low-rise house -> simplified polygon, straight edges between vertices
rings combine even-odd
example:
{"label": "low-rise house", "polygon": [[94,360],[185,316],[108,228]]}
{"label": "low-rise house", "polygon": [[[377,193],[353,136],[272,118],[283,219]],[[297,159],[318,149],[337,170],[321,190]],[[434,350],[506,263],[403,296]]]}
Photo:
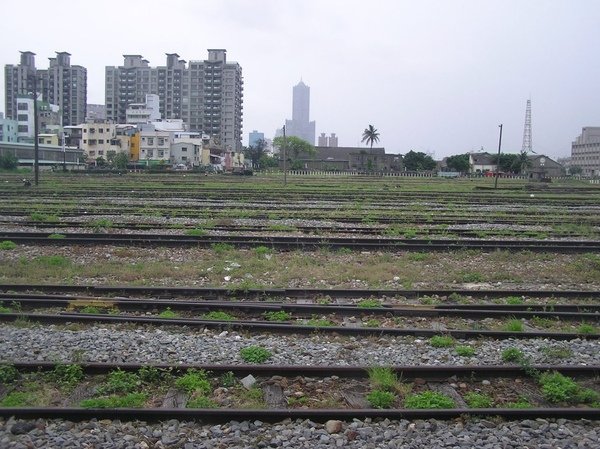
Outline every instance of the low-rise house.
{"label": "low-rise house", "polygon": [[469,154],[469,159],[470,173],[478,173],[495,172],[497,168],[497,165],[495,161],[494,156],[486,152],[482,152],[478,153],[473,153]]}

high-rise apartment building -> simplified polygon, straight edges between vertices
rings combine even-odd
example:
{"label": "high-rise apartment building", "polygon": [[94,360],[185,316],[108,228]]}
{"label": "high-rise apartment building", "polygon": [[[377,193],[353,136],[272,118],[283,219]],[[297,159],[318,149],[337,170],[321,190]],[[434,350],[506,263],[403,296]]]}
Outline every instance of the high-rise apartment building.
{"label": "high-rise apartment building", "polygon": [[581,135],[572,142],[571,157],[571,166],[576,166],[582,168],[582,174],[588,176],[596,176],[600,175],[600,127],[583,127]]}
{"label": "high-rise apartment building", "polygon": [[187,61],[180,59],[178,53],[167,54],[166,66],[150,67],[149,62],[140,55],[124,55],[124,65],[116,67],[107,65],[105,73],[105,100],[108,119],[118,123],[125,123],[127,107],[131,104],[144,103],[147,94],[154,94],[159,96],[159,112],[164,119],[181,119],[186,123],[188,131],[201,132],[217,138],[222,146],[241,151],[243,95],[242,67],[237,62],[227,62],[225,49],[208,49],[208,59]]}
{"label": "high-rise apartment building", "polygon": [[297,85],[293,87],[293,95],[292,116],[292,120],[286,120],[286,134],[290,136],[296,136],[308,142],[313,146],[315,142],[315,130],[316,126],[315,121],[309,121],[310,97],[310,87],[301,81]]}
{"label": "high-rise apartment building", "polygon": [[249,133],[249,141],[248,145],[254,147],[260,140],[264,140],[264,133],[260,132],[256,130],[253,130],[253,131]]}
{"label": "high-rise apartment building", "polygon": [[17,97],[25,95],[29,95],[33,100],[34,84],[35,79],[37,82],[34,90],[41,95],[41,99],[47,103],[59,105],[63,126],[73,126],[84,122],[86,115],[87,91],[87,71],[85,67],[70,64],[70,54],[66,52],[56,52],[56,57],[50,58],[49,69],[39,70],[35,68],[35,53],[28,51],[21,52],[20,64],[16,65],[9,64],[5,65],[5,105],[7,117],[17,120]]}

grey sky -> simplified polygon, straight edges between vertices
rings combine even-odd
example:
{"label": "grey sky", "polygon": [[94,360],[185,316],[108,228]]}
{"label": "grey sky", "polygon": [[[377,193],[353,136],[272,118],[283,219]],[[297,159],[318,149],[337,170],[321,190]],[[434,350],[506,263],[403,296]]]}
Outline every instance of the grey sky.
{"label": "grey sky", "polygon": [[[254,128],[271,137],[291,114],[292,86],[302,78],[311,88],[311,118],[317,121],[317,132],[337,132],[342,146],[358,145],[363,128],[372,123],[381,133],[381,143],[389,153],[405,153],[410,150],[433,152],[436,158],[484,148],[489,151],[497,151],[498,124],[504,123],[503,151],[516,152],[521,149],[526,100],[532,97],[533,149],[555,157],[570,155],[570,144],[584,126],[600,126],[600,59],[597,52],[600,41],[600,3],[596,0],[422,0],[418,1],[380,0],[130,0],[93,2],[69,0],[22,0],[4,8],[1,30],[0,63],[19,63],[19,50],[35,51],[37,68],[45,68],[56,50],[71,52],[71,62],[88,68],[88,103],[104,103],[104,66],[122,64],[122,54],[142,54],[153,66],[165,64],[166,52],[176,52],[185,60],[207,58],[206,48],[227,48],[229,60],[240,62],[244,76],[244,142]],[[2,70],[1,107],[4,111],[4,74]]]}

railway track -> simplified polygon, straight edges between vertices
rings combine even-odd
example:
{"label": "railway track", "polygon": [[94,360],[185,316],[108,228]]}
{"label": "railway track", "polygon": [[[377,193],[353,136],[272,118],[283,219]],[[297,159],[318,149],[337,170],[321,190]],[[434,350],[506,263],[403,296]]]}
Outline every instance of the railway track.
{"label": "railway track", "polygon": [[[571,367],[546,365],[524,367],[514,366],[448,366],[426,367],[398,366],[377,369],[370,366],[320,367],[258,365],[174,365],[104,364],[58,365],[47,363],[18,363],[13,365],[7,388],[14,396],[18,391],[56,385],[61,397],[54,395],[52,402],[61,406],[44,403],[44,399],[29,398],[34,405],[15,407],[0,407],[0,416],[28,419],[39,418],[60,418],[80,421],[94,418],[159,420],[168,419],[198,419],[213,422],[248,420],[278,421],[289,417],[315,420],[360,418],[445,419],[463,416],[498,416],[510,419],[541,418],[596,418],[599,411],[594,402],[587,406],[583,397],[556,398],[544,391],[545,379],[567,379],[591,397],[591,386],[596,384],[600,366]],[[515,407],[509,400],[520,396],[524,390],[531,396],[526,408]],[[391,401],[381,408],[370,391],[388,392]],[[424,407],[417,399],[434,394],[445,402]],[[106,407],[110,401],[116,402],[120,398],[136,399],[135,405]],[[473,394],[488,398],[486,403],[472,403]],[[190,378],[204,381],[192,388]],[[382,374],[389,377],[384,387]]]}
{"label": "railway track", "polygon": [[417,251],[442,251],[466,249],[474,249],[488,251],[500,250],[521,251],[535,251],[567,253],[584,253],[600,251],[600,241],[586,240],[569,241],[549,240],[485,240],[463,239],[428,239],[337,237],[285,236],[255,236],[251,235],[219,236],[191,236],[156,234],[119,234],[65,233],[59,238],[51,238],[51,234],[36,232],[0,232],[0,240],[9,240],[15,243],[47,245],[132,245],[155,246],[202,246],[209,247],[215,244],[227,244],[239,247],[250,247],[267,246],[278,249],[289,250],[295,249],[344,248],[355,250],[394,250]]}

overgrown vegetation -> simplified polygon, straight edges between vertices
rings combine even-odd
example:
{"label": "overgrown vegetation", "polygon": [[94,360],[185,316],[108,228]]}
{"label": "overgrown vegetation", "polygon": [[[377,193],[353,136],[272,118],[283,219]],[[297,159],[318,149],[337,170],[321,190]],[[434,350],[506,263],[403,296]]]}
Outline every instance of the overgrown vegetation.
{"label": "overgrown vegetation", "polygon": [[270,351],[262,347],[258,346],[251,346],[240,349],[240,355],[242,360],[248,363],[254,363],[259,364],[264,362],[269,359],[273,355]]}

